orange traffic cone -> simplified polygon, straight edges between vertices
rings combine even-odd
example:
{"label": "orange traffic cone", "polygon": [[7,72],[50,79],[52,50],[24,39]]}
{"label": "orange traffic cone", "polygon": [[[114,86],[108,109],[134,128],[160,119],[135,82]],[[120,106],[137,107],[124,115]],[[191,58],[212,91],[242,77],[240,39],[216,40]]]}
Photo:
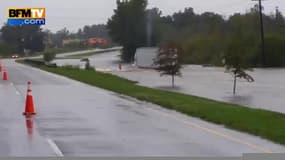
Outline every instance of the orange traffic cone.
{"label": "orange traffic cone", "polygon": [[7,69],[3,69],[3,74],[2,79],[4,80],[8,80],[8,74],[6,70]]}
{"label": "orange traffic cone", "polygon": [[36,114],[34,107],[32,92],[30,85],[31,85],[31,84],[30,80],[28,83],[27,93],[26,100],[25,112],[22,114],[26,116],[31,116]]}
{"label": "orange traffic cone", "polygon": [[31,136],[33,135],[33,119],[31,118],[26,118],[26,126],[28,135]]}

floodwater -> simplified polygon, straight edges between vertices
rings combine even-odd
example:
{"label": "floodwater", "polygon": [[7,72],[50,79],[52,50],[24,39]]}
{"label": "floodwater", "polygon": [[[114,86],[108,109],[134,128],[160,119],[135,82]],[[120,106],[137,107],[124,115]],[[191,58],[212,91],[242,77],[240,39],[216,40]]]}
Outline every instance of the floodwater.
{"label": "floodwater", "polygon": [[[107,71],[117,75],[131,80],[138,81],[140,85],[161,89],[169,90],[198,96],[226,102],[234,103],[249,107],[260,108],[285,113],[285,69],[256,69],[252,72],[248,72],[256,81],[252,83],[248,83],[246,80],[240,79],[237,83],[237,94],[233,96],[233,77],[230,73],[226,73],[224,68],[214,67],[204,67],[197,65],[186,65],[181,69],[182,77],[177,77],[175,81],[175,87],[171,89],[171,77],[167,76],[161,77],[157,71],[149,69],[140,69],[131,65],[126,64],[122,66],[122,70],[118,70],[119,56],[119,52],[112,52],[108,53],[100,54],[90,57],[91,65],[96,67],[98,70]],[[80,60],[56,60],[57,64],[61,65],[66,64],[78,65]]]}
{"label": "floodwater", "polygon": [[[0,110],[2,123],[0,123],[0,156],[33,157],[70,157],[74,156],[81,157],[91,156],[104,157],[116,156],[123,157],[169,157],[230,156],[241,156],[245,153],[284,153],[285,147],[260,138],[258,137],[224,128],[224,126],[210,123],[159,107],[159,106],[137,100],[94,87],[57,75],[17,63],[11,60],[5,60],[4,62],[8,67],[9,77],[9,81],[0,81]],[[32,92],[37,116],[25,118],[22,114],[25,105],[26,87],[27,80],[32,82]],[[150,75],[148,75],[144,80],[148,80]],[[129,72],[136,75],[138,72]],[[168,84],[167,78],[164,84]],[[119,73],[126,73],[125,70]],[[156,72],[150,72],[156,75]]]}

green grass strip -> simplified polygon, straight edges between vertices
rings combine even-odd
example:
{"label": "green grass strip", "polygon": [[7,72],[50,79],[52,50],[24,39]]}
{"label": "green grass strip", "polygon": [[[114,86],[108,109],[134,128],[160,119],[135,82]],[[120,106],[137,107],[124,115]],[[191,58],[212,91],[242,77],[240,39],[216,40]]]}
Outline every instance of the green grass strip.
{"label": "green grass strip", "polygon": [[285,115],[280,113],[258,109],[249,108],[238,105],[220,102],[216,101],[189,95],[167,91],[164,91],[141,86],[137,85],[133,82],[110,74],[98,72],[90,70],[83,70],[68,68],[55,68],[41,67],[41,69],[54,73],[68,77],[72,79],[118,93],[126,95],[141,100],[153,103],[194,117],[198,117],[204,120],[218,124],[224,125],[225,127],[249,133],[253,135],[259,136],[281,144],[285,144]]}

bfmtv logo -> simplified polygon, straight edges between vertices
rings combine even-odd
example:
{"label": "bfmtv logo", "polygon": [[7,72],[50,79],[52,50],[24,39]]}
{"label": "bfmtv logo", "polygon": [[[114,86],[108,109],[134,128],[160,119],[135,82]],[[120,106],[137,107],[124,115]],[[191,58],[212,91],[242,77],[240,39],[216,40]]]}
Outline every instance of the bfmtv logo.
{"label": "bfmtv logo", "polygon": [[45,25],[45,22],[46,12],[45,8],[8,8],[8,20],[7,24],[10,25]]}

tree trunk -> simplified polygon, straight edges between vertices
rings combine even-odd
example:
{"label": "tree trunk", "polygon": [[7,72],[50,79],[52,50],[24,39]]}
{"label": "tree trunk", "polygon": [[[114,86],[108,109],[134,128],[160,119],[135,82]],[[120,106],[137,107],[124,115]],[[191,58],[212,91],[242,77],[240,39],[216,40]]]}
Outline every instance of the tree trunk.
{"label": "tree trunk", "polygon": [[174,88],[174,75],[172,75],[172,88]]}
{"label": "tree trunk", "polygon": [[236,84],[237,78],[235,73],[234,78],[234,82],[233,93],[235,96],[236,92]]}
{"label": "tree trunk", "polygon": [[126,62],[132,62],[134,61],[134,57],[136,52],[136,48],[138,48],[134,45],[125,45],[123,49],[123,53],[121,55],[121,59]]}

